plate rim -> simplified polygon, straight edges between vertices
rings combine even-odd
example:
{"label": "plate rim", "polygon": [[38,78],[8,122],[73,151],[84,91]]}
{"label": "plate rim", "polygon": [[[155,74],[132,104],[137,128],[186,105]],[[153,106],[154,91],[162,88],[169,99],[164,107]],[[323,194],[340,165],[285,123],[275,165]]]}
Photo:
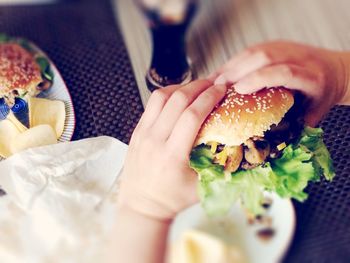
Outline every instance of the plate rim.
{"label": "plate rim", "polygon": [[[73,127],[72,132],[68,137],[69,139],[65,141],[67,142],[72,141],[76,128],[76,115],[73,100],[71,94],[69,90],[66,82],[61,73],[58,69],[54,62],[52,60],[47,54],[45,51],[44,51],[37,45],[33,42],[29,40],[27,41],[40,53],[45,56],[45,58],[49,61],[50,65],[58,75],[64,84],[64,88],[66,92],[68,95],[70,104],[72,105],[72,111],[73,121],[72,125]],[[61,134],[61,137],[57,139],[59,141],[62,136]],[[52,87],[51,85],[50,90]]]}
{"label": "plate rim", "polygon": [[[72,120],[72,122],[70,123],[72,127],[71,132],[68,132],[66,137],[65,135],[65,139],[61,140],[66,130],[64,128],[62,135],[57,139],[57,143],[61,143],[73,141],[72,140],[76,130],[76,124],[77,122],[76,117],[76,113],[71,93],[70,92],[67,84],[61,73],[54,62],[53,61],[47,53],[40,48],[37,44],[32,41],[31,40],[19,37],[13,38],[15,39],[15,43],[17,43],[16,40],[23,39],[29,44],[31,48],[32,48],[40,55],[44,56],[48,61],[52,71],[53,71],[54,77],[54,82],[56,77],[57,78],[63,83],[63,87],[59,87],[59,90],[62,90],[64,93],[66,97],[67,95],[68,100],[64,100],[56,99],[61,101],[65,104],[65,108],[69,103],[68,107],[70,108],[70,115],[68,115],[67,111],[66,113],[65,124],[66,126],[66,120],[69,118],[67,117],[71,116]],[[5,160],[8,159],[1,156],[0,156],[0,162]],[[53,83],[52,85],[48,90],[48,91],[53,88]],[[35,56],[34,54],[33,57]],[[38,96],[33,96],[36,97]]]}
{"label": "plate rim", "polygon": [[[57,67],[49,57],[47,57],[49,61],[51,66],[53,66],[53,67],[61,79],[64,84],[64,88],[66,91],[68,95],[70,104],[72,105],[71,109],[72,111],[73,121],[72,125],[73,127],[72,132],[69,136],[69,139],[66,141],[72,141],[72,139],[74,135],[76,127],[76,116],[75,109],[71,94],[70,93],[67,85],[65,81]],[[59,140],[61,138],[60,136]],[[45,52],[44,54],[46,55]]]}
{"label": "plate rim", "polygon": [[291,199],[289,198],[290,199],[286,200],[288,204],[289,207],[290,205],[290,209],[292,213],[291,223],[291,227],[290,229],[291,233],[288,236],[287,242],[284,245],[283,249],[281,249],[281,251],[277,257],[276,255],[277,261],[278,262],[280,262],[286,257],[292,243],[294,239],[297,221],[296,217],[296,213],[295,208]]}

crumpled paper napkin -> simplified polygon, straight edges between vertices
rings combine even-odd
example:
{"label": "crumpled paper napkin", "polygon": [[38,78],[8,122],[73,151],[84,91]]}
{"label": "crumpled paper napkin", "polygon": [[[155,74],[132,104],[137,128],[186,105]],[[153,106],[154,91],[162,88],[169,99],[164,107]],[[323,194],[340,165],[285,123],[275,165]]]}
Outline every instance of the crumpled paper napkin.
{"label": "crumpled paper napkin", "polygon": [[8,195],[0,197],[0,261],[8,263],[16,262],[37,263],[47,262],[54,263],[58,262],[77,263],[101,262],[103,248],[108,239],[108,235],[113,226],[117,189],[117,179],[121,171],[128,146],[111,137],[99,137],[74,142],[64,143],[32,149],[19,153],[0,163],[0,185]]}

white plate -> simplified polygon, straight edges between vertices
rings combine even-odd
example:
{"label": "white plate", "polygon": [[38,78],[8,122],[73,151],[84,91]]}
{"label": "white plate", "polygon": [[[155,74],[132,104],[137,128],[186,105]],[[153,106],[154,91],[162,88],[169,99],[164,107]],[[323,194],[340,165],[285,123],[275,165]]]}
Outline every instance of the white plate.
{"label": "white plate", "polygon": [[255,263],[273,263],[281,261],[287,250],[291,242],[295,229],[295,212],[292,204],[290,200],[280,198],[276,195],[269,195],[273,201],[271,207],[267,210],[267,214],[272,220],[272,228],[276,233],[268,240],[263,240],[257,236],[257,231],[264,228],[262,224],[255,222],[253,225],[248,223],[246,215],[238,203],[233,207],[231,211],[227,216],[219,218],[209,218],[204,212],[199,204],[193,206],[180,213],[176,218],[170,230],[169,241],[173,243],[178,240],[182,233],[190,229],[197,229],[220,238],[225,241],[238,247],[246,257],[248,262]]}
{"label": "white plate", "polygon": [[[64,102],[66,111],[66,116],[63,134],[61,136],[57,141],[62,142],[71,141],[74,131],[76,123],[75,114],[72,99],[67,87],[61,75],[56,67],[47,55],[38,47],[34,43],[29,42],[31,46],[46,57],[50,63],[50,66],[54,76],[53,83],[51,87],[46,91],[40,93],[37,97],[45,98],[53,100],[60,100]],[[0,156],[0,161],[4,159]]]}

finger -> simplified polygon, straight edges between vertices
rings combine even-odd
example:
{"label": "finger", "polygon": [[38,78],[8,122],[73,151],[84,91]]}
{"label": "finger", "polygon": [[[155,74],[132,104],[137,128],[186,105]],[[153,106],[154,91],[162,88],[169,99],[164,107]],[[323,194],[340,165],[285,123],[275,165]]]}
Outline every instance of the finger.
{"label": "finger", "polygon": [[311,127],[315,127],[320,121],[323,118],[324,114],[320,114],[320,111],[318,110],[312,110],[314,111],[310,111],[307,115],[306,113],[304,120],[306,125],[310,126]]}
{"label": "finger", "polygon": [[328,105],[325,101],[325,103],[313,105],[310,106],[306,112],[305,119],[304,117],[305,122],[308,126],[315,127],[325,116],[329,111],[331,109],[332,105]]}
{"label": "finger", "polygon": [[172,93],[171,97],[169,98],[167,102],[151,129],[153,129],[158,139],[167,139],[171,133],[178,119],[186,108],[205,90],[209,88],[212,84],[212,82],[205,80],[198,80],[186,85]]}
{"label": "finger", "polygon": [[224,71],[218,76],[214,82],[216,84],[223,84],[234,83],[248,74],[270,64],[270,60],[269,59],[264,52],[255,52],[248,55],[246,55],[245,59],[240,62],[235,64],[229,63],[229,65],[226,65]]}
{"label": "finger", "polygon": [[213,83],[217,84],[234,83],[251,73],[264,67],[276,64],[288,63],[291,64],[298,64],[299,62],[303,62],[304,52],[299,51],[300,45],[292,43],[277,41],[279,42],[270,42],[257,45],[250,48],[245,51],[244,55],[240,61],[233,60],[228,63],[222,68],[221,73],[217,77]]}
{"label": "finger", "polygon": [[[248,48],[241,51],[239,52],[235,55],[227,62],[220,68],[215,72],[215,75],[219,75],[225,71],[234,67],[244,61],[247,57],[251,55],[251,50]],[[211,75],[214,76],[214,74]]]}
{"label": "finger", "polygon": [[283,64],[281,65],[277,65],[266,67],[251,74],[247,76],[235,84],[234,87],[237,92],[243,94],[247,94],[251,93],[256,92],[261,89],[268,87],[274,87],[283,86],[290,89],[299,91],[306,95],[310,98],[315,101],[319,100],[322,95],[320,91],[320,87],[324,85],[324,81],[322,76],[308,69],[299,66],[293,65]]}
{"label": "finger", "polygon": [[164,88],[155,90],[148,101],[146,106],[145,111],[141,117],[140,121],[138,126],[142,125],[146,128],[150,127],[158,117],[161,112],[162,111],[164,106],[168,100],[174,92],[182,87],[182,85],[171,85]]}
{"label": "finger", "polygon": [[181,85],[173,85],[160,89],[154,91],[149,99],[144,112],[141,117],[137,125],[134,130],[131,138],[130,143],[131,144],[137,143],[137,138],[139,133],[143,130],[148,130],[149,127],[153,125],[154,122],[158,117],[163,108],[167,101],[170,97],[173,92],[182,87]]}
{"label": "finger", "polygon": [[206,79],[210,80],[208,81],[214,82],[215,80],[220,74],[220,73],[216,71],[212,73],[207,76]]}
{"label": "finger", "polygon": [[[248,50],[243,50],[245,51],[240,52],[237,54],[221,67],[217,70],[209,75],[207,78],[208,79],[213,82],[215,82],[220,75],[232,68],[232,66],[237,65],[239,65],[249,54]],[[214,84],[224,84],[227,82],[225,81],[220,81],[220,80]]]}
{"label": "finger", "polygon": [[188,156],[192,148],[195,139],[200,128],[202,124],[213,109],[220,101],[224,96],[227,89],[225,85],[217,85],[211,87],[203,92],[183,113],[177,122],[172,133],[169,138],[167,142],[168,147],[178,155],[184,157]]}

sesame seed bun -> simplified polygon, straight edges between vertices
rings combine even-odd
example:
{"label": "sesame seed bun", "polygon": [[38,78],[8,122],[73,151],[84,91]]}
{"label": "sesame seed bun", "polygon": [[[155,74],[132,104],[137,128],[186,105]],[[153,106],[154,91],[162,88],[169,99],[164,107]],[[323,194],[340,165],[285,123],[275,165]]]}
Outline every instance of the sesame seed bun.
{"label": "sesame seed bun", "polygon": [[36,96],[39,92],[37,89],[38,84],[43,81],[41,75],[40,69],[33,56],[33,55],[16,43],[2,43],[0,46],[0,98],[7,97],[11,97],[13,92],[16,91],[20,94],[24,92],[28,92],[32,96]]}
{"label": "sesame seed bun", "polygon": [[214,109],[203,124],[195,142],[195,146],[203,143],[216,142],[230,146],[236,146],[242,144],[248,139],[254,136],[263,136],[265,131],[269,130],[271,125],[279,123],[287,112],[292,106],[294,102],[293,94],[285,88],[276,88],[264,89],[256,93],[244,95],[235,92],[233,88],[229,88],[225,97],[221,103]]}

